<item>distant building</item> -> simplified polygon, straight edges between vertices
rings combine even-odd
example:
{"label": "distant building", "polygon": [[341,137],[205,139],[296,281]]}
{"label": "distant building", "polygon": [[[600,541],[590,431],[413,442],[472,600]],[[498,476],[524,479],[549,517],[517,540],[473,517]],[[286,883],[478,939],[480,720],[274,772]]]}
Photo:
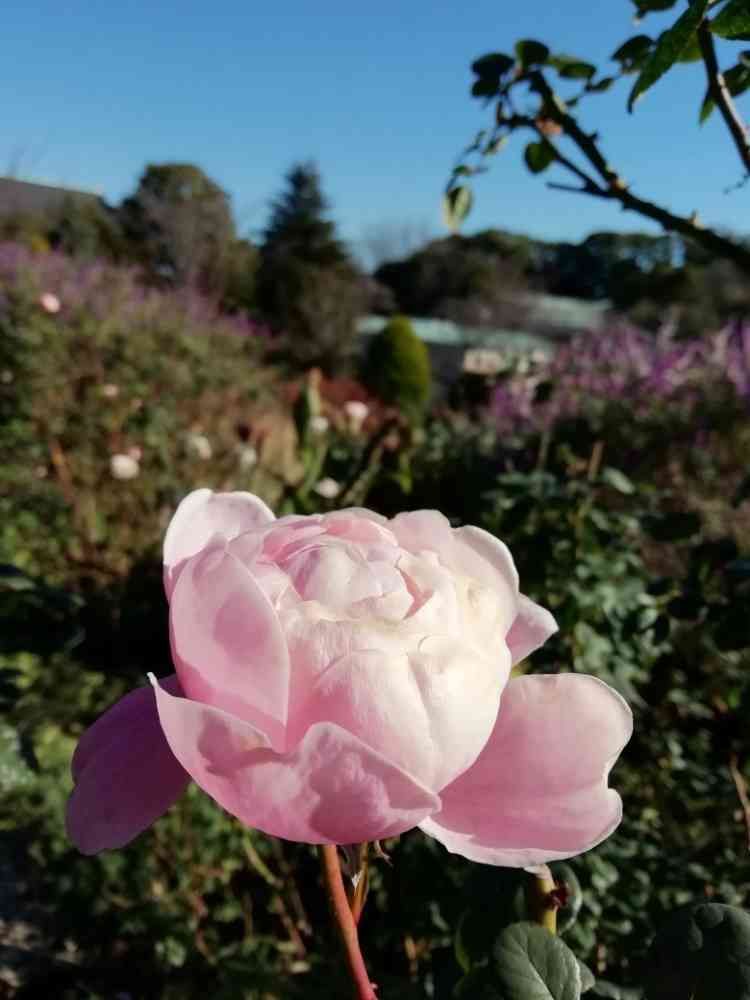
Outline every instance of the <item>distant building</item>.
{"label": "distant building", "polygon": [[[409,317],[415,332],[429,347],[435,379],[448,386],[462,373],[480,374],[491,377],[507,368],[520,358],[532,356],[538,361],[554,353],[556,343],[578,333],[595,332],[603,327],[611,307],[608,301],[589,301],[557,296],[531,294],[526,301],[525,330],[496,329],[460,326],[452,321],[434,318]],[[364,342],[382,330],[388,321],[385,316],[369,315],[358,320],[358,331]]]}
{"label": "distant building", "polygon": [[599,300],[595,301],[545,294],[531,294],[526,301],[528,312],[525,318],[525,324],[535,333],[554,338],[564,338],[576,333],[596,331],[602,329],[613,306],[609,300]]}
{"label": "distant building", "polygon": [[71,200],[94,205],[100,204],[102,200],[98,194],[62,187],[4,177],[0,177],[0,217],[5,217],[21,215],[42,216],[50,215],[63,209]]}

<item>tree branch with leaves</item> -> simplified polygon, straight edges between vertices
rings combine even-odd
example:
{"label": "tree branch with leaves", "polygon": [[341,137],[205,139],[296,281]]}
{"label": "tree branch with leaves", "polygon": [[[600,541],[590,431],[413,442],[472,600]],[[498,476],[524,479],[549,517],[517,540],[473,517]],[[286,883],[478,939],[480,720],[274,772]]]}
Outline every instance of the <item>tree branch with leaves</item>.
{"label": "tree branch with leaves", "polygon": [[[444,213],[447,224],[456,229],[471,209],[472,193],[465,179],[486,170],[488,159],[499,152],[513,133],[523,129],[534,134],[524,153],[525,165],[534,174],[540,174],[554,164],[563,169],[575,183],[548,182],[548,187],[612,201],[661,225],[667,231],[677,233],[717,256],[731,260],[746,273],[750,273],[750,246],[702,224],[696,213],[683,217],[652,201],[634,194],[629,184],[607,160],[598,133],[585,131],[575,111],[585,98],[609,90],[620,77],[637,74],[628,99],[629,111],[676,63],[703,60],[709,84],[698,115],[702,124],[717,107],[729,132],[744,171],[743,183],[750,175],[750,133],[733,100],[750,88],[750,51],[740,51],[738,62],[724,73],[720,68],[713,37],[736,41],[750,40],[750,5],[747,0],[691,0],[672,26],[655,38],[641,33],[627,40],[611,56],[620,67],[616,75],[601,75],[594,64],[572,56],[554,55],[546,45],[534,40],[521,40],[515,44],[514,56],[495,51],[478,59],[471,66],[476,77],[471,94],[495,105],[495,123],[491,130],[482,130],[456,163],[446,189]],[[633,0],[638,17],[675,7],[677,0]],[[550,82],[553,73],[564,83],[577,83],[579,90],[564,98]],[[535,105],[521,114],[515,104],[519,88],[534,99]],[[560,149],[559,140],[566,140],[574,148],[572,156]]]}

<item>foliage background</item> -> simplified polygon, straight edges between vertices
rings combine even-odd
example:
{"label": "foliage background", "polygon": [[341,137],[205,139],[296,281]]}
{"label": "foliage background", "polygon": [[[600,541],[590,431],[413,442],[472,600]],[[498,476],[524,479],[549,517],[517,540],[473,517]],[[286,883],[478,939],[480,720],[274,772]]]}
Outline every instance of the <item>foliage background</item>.
{"label": "foliage background", "polygon": [[[613,329],[603,353],[593,341],[575,347],[578,369],[560,361],[513,370],[479,410],[433,409],[417,427],[354,382],[311,377],[295,388],[269,359],[265,332],[241,317],[225,317],[196,293],[145,288],[127,268],[0,246],[2,357],[0,361],[0,449],[7,489],[0,505],[0,699],[0,871],[2,990],[14,997],[305,997],[346,995],[312,850],[241,829],[195,788],[153,829],[123,851],[83,859],[67,843],[62,824],[72,750],[82,729],[149,671],[171,672],[159,553],[164,527],[178,499],[196,485],[257,491],[282,512],[362,502],[388,515],[405,508],[439,507],[456,523],[478,523],[508,541],[518,563],[524,590],[554,611],[561,630],[522,670],[593,672],[622,691],[637,714],[635,736],[612,776],[625,801],[625,821],[611,840],[570,864],[582,887],[580,911],[564,937],[598,977],[625,985],[641,981],[641,962],[655,929],[675,906],[692,899],[745,904],[750,883],[745,819],[737,793],[747,762],[749,542],[746,462],[750,441],[741,358],[676,344],[669,356]],[[362,928],[363,946],[383,996],[448,998],[462,976],[461,955],[480,955],[500,926],[517,918],[518,873],[470,864],[415,831],[386,846],[393,865],[376,864]],[[113,476],[112,455],[136,455],[137,475],[127,480]],[[368,403],[368,418],[354,422],[345,404],[355,398]],[[52,290],[60,299],[59,312],[46,311],[39,296]],[[315,491],[327,476],[341,491],[328,499]],[[644,384],[647,407],[630,408],[633,391]],[[737,326],[724,335],[746,346],[749,330]],[[624,364],[636,343],[644,348],[635,367]]]}

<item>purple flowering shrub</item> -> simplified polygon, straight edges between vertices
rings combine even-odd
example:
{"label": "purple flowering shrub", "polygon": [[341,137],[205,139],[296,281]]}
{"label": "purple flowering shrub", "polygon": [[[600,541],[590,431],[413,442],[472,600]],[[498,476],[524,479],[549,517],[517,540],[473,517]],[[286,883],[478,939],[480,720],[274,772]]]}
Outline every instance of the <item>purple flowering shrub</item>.
{"label": "purple flowering shrub", "polygon": [[548,361],[522,373],[516,373],[496,388],[491,401],[491,411],[501,430],[537,429],[548,430],[561,420],[579,417],[593,418],[604,414],[613,405],[625,405],[635,421],[645,421],[675,414],[692,418],[699,409],[732,397],[750,404],[750,324],[734,324],[699,340],[677,341],[668,332],[655,336],[623,324],[596,335],[581,336],[560,348]]}
{"label": "purple flowering shrub", "polygon": [[602,450],[605,464],[616,466],[641,481],[648,481],[694,499],[704,493],[706,497],[730,499],[741,482],[750,435],[747,417],[750,404],[750,324],[735,323],[695,340],[676,340],[667,331],[655,336],[626,325],[614,326],[602,334],[578,337],[562,347],[546,362],[515,372],[495,387],[489,405],[489,420],[503,439],[510,435],[522,440],[568,441],[577,455],[587,458],[595,444]]}

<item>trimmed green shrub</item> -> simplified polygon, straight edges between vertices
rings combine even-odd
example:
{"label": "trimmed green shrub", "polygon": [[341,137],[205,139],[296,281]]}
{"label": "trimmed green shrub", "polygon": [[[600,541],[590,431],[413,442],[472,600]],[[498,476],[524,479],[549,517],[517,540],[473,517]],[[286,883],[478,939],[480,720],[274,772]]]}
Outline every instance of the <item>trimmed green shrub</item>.
{"label": "trimmed green shrub", "polygon": [[408,318],[404,316],[393,316],[383,330],[371,340],[365,362],[363,376],[365,383],[385,402],[399,408],[409,417],[419,418],[424,410],[429,399],[431,388],[431,365],[427,347],[417,336]]}

